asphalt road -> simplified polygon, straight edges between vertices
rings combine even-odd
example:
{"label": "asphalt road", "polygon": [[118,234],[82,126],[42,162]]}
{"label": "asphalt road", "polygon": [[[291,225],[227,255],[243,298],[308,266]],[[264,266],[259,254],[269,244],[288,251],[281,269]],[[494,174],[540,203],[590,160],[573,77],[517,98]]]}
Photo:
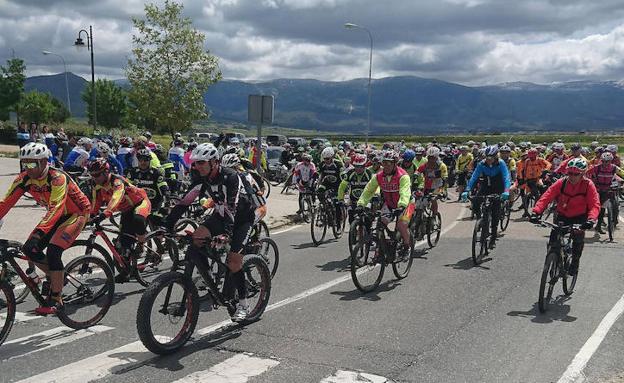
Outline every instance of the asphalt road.
{"label": "asphalt road", "polygon": [[[224,309],[201,313],[194,340],[173,356],[158,357],[145,350],[137,340],[136,309],[143,289],[136,283],[117,285],[115,304],[96,329],[77,333],[62,326],[56,318],[34,318],[28,314],[35,307],[31,298],[19,306],[20,318],[6,343],[0,347],[0,382],[28,381],[33,382],[272,382],[509,382],[606,381],[622,372],[624,321],[615,315],[611,326],[604,326],[604,319],[624,294],[621,232],[613,244],[590,237],[583,257],[576,292],[568,299],[563,298],[545,314],[538,314],[536,303],[548,232],[521,220],[517,211],[489,261],[475,268],[469,256],[473,222],[464,217],[468,214],[463,204],[448,203],[441,206],[445,231],[438,246],[415,259],[409,278],[397,282],[389,270],[377,292],[364,295],[357,291],[349,277],[346,238],[312,247],[308,226],[298,226],[273,233],[281,252],[280,268],[274,280],[270,305],[262,320],[247,327],[230,326]],[[21,215],[9,216],[21,223],[32,219],[31,207],[23,207]],[[4,238],[18,230],[13,224],[0,232]],[[584,367],[579,374],[574,367]]]}

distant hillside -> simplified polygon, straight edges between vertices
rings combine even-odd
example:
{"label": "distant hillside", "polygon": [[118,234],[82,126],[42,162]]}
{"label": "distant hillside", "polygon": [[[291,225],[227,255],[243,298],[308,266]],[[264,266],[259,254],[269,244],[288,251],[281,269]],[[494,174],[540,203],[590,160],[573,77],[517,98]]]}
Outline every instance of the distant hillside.
{"label": "distant hillside", "polygon": [[[528,130],[554,131],[611,130],[624,128],[624,84],[616,81],[598,82],[581,81],[547,85],[524,83],[511,83],[482,87],[469,87],[437,80],[414,77],[390,77],[372,81],[372,123],[374,134],[455,132],[480,131],[486,132]],[[275,123],[282,126],[313,129],[361,132],[366,127],[367,79],[358,79],[341,82],[328,82],[315,80],[282,79],[266,82],[249,82],[224,80],[211,87],[204,98],[213,120],[224,122],[245,122],[247,117],[247,95],[252,94],[270,94],[275,96]],[[49,76],[40,76],[27,79],[26,88],[50,92],[61,100],[65,100],[65,88],[63,74]],[[84,116],[85,105],[79,97],[86,81],[78,76],[70,75],[70,92],[74,115]],[[117,80],[118,85],[127,86],[127,80]]]}
{"label": "distant hillside", "polygon": [[[64,73],[54,75],[29,77],[25,80],[25,91],[37,90],[41,92],[51,93],[51,95],[66,105],[67,96]],[[86,116],[86,105],[81,98],[81,94],[87,83],[85,79],[72,73],[68,73],[68,84],[72,114],[76,116],[82,117]]]}

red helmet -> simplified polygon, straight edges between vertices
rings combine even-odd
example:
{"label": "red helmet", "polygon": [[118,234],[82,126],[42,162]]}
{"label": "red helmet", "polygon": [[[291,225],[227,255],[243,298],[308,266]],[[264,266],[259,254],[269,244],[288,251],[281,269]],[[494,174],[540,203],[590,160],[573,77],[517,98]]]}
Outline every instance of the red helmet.
{"label": "red helmet", "polygon": [[527,151],[528,158],[532,159],[536,159],[538,155],[538,150],[534,148],[532,148]]}
{"label": "red helmet", "polygon": [[92,176],[97,176],[101,174],[103,172],[109,172],[110,168],[109,164],[106,159],[102,158],[99,158],[95,160],[90,162],[87,167],[89,172]]}
{"label": "red helmet", "polygon": [[356,154],[353,159],[353,163],[352,161],[353,166],[363,166],[366,164],[367,160],[366,156],[363,154]]}

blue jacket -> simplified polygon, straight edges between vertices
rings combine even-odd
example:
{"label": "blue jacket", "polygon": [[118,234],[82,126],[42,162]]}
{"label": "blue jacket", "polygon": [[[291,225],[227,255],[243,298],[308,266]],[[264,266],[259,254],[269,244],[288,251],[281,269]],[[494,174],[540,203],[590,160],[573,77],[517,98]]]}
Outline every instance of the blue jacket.
{"label": "blue jacket", "polygon": [[468,183],[466,191],[470,191],[472,189],[479,178],[482,175],[489,177],[495,177],[501,173],[504,185],[504,191],[508,192],[511,185],[511,180],[509,171],[503,159],[499,159],[498,164],[494,163],[492,166],[488,166],[485,160],[480,161],[477,166],[473,173],[471,178]]}

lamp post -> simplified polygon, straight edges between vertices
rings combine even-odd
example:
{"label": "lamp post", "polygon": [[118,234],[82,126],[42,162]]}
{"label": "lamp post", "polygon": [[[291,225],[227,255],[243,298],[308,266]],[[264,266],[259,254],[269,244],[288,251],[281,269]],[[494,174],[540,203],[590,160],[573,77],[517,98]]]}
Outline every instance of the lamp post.
{"label": "lamp post", "polygon": [[93,128],[95,132],[97,125],[97,119],[96,96],[96,91],[94,73],[94,64],[93,41],[93,37],[92,26],[89,26],[89,32],[83,29],[79,31],[78,36],[74,44],[78,48],[84,48],[85,44],[81,36],[83,32],[87,38],[87,42],[86,46],[88,50],[90,50],[91,59],[92,95]]}
{"label": "lamp post", "polygon": [[371,130],[371,91],[372,69],[372,65],[373,43],[373,38],[372,34],[369,29],[359,25],[352,23],[345,23],[344,27],[348,29],[360,29],[365,31],[368,33],[370,40],[369,70],[368,89],[368,104],[367,129],[365,133],[366,139],[366,146],[368,146],[369,134]]}
{"label": "lamp post", "polygon": [[71,116],[71,106],[69,90],[68,83],[68,73],[66,63],[63,56],[59,54],[52,52],[44,50],[41,52],[45,55],[53,55],[61,58],[62,61],[64,66],[65,80],[66,89],[67,107],[70,114]]}

